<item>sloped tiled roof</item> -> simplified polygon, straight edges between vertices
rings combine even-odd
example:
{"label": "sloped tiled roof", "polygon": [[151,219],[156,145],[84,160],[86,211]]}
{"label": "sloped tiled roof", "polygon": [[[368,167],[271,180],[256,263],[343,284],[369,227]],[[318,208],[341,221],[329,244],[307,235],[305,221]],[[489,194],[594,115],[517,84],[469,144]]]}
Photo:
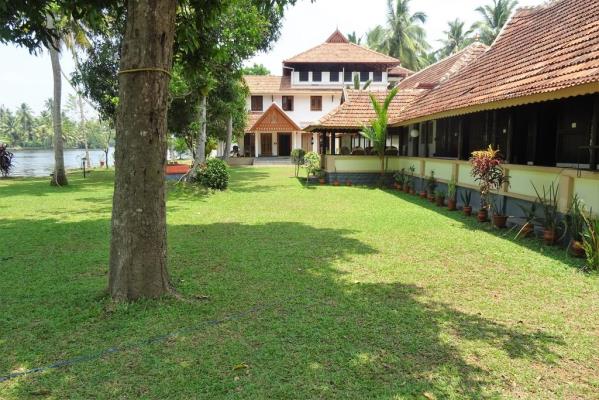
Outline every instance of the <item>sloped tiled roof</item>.
{"label": "sloped tiled roof", "polygon": [[397,66],[392,68],[388,71],[388,75],[391,76],[397,76],[406,77],[414,74],[415,72],[401,66]]}
{"label": "sloped tiled roof", "polygon": [[589,93],[599,92],[599,0],[558,0],[543,6],[518,10],[493,45],[473,62],[430,92],[402,113],[397,122],[404,122],[441,115],[446,116],[476,111],[483,105],[488,108],[503,104],[518,105],[540,99],[546,100],[566,96],[568,91],[578,88]]}
{"label": "sloped tiled roof", "polygon": [[425,85],[430,88],[435,86],[454,75],[486,51],[489,47],[479,42],[475,42],[455,54],[450,56],[435,63],[420,71],[413,74],[399,83],[398,86],[400,89],[414,89]]}
{"label": "sloped tiled roof", "polygon": [[249,111],[247,115],[245,131],[246,132],[250,131],[250,130],[255,124],[258,120],[263,114],[263,112],[257,112]]}
{"label": "sloped tiled roof", "polygon": [[[371,103],[370,94],[372,94],[379,102],[383,102],[389,92],[385,91],[349,90],[345,90],[345,102],[324,116],[317,122],[306,128],[307,131],[325,128],[355,130],[362,128],[362,127],[377,116]],[[426,91],[418,89],[406,89],[408,90],[399,91],[391,103],[389,109],[389,115],[399,115],[402,109],[411,103]]]}
{"label": "sloped tiled roof", "polygon": [[377,63],[391,65],[397,65],[400,61],[397,59],[356,44],[350,43],[341,32],[337,30],[328,38],[326,42],[284,61],[284,64],[303,63]]}
{"label": "sloped tiled roof", "polygon": [[301,129],[276,103],[272,103],[271,105],[257,120],[247,131],[250,132],[282,132],[301,131]]}
{"label": "sloped tiled roof", "polygon": [[259,75],[245,75],[244,78],[245,82],[249,89],[250,93],[254,95],[267,94],[285,94],[293,92],[303,93],[301,92],[309,93],[311,92],[340,93],[342,88],[337,89],[323,88],[314,88],[292,87],[290,76],[279,76],[267,75],[263,76]]}

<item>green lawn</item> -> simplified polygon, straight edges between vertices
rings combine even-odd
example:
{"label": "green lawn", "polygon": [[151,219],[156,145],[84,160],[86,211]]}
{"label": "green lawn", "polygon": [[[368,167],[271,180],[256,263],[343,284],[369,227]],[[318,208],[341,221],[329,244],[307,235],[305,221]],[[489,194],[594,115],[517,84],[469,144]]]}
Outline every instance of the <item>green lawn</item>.
{"label": "green lawn", "polygon": [[118,347],[122,350],[65,367],[0,382],[0,399],[231,398],[424,398],[599,398],[599,276],[580,272],[581,263],[565,256],[563,250],[546,248],[537,240],[513,241],[514,232],[497,231],[408,195],[368,188],[319,186],[306,189],[292,176],[292,168],[234,169],[231,189],[215,195],[171,186],[168,204],[169,268],[174,285],[189,301],[170,299],[115,305],[105,296],[112,187],[111,173],[94,171],[91,178],[70,177],[71,187],[51,188],[46,180],[0,180],[0,376]]}

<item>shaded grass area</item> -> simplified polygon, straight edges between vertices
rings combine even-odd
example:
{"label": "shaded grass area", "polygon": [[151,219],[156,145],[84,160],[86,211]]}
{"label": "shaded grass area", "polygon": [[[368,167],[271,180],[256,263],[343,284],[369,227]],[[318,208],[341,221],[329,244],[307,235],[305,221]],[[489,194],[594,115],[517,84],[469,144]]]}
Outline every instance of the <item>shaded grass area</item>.
{"label": "shaded grass area", "polygon": [[[513,241],[510,236],[401,193],[367,188],[319,186],[305,189],[288,168],[234,168],[231,189],[222,193],[173,186],[169,187],[168,217],[169,267],[174,285],[190,302],[168,299],[116,305],[105,297],[112,185],[112,174],[95,170],[89,179],[71,176],[68,188],[50,188],[46,180],[0,180],[0,375],[117,347],[126,349],[92,361],[0,383],[0,398],[419,398],[596,398],[599,391],[599,311],[599,277],[579,272],[580,262],[567,257],[562,250],[547,248],[535,240]],[[131,344],[175,331],[180,334],[141,346]]]}

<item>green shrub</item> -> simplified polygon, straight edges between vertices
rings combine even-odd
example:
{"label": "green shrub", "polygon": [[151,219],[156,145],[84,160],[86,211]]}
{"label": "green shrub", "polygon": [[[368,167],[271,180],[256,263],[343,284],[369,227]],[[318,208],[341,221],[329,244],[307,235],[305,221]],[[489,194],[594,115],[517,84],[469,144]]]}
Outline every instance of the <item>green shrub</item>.
{"label": "green shrub", "polygon": [[206,187],[219,190],[223,190],[227,188],[229,180],[229,173],[227,164],[222,160],[217,158],[207,159],[205,164],[201,165],[196,177],[198,182],[202,185]]}
{"label": "green shrub", "polygon": [[293,163],[295,167],[295,177],[298,177],[299,173],[299,169],[300,167],[304,162],[304,157],[306,153],[303,149],[299,148],[298,148],[291,150],[291,160]]}

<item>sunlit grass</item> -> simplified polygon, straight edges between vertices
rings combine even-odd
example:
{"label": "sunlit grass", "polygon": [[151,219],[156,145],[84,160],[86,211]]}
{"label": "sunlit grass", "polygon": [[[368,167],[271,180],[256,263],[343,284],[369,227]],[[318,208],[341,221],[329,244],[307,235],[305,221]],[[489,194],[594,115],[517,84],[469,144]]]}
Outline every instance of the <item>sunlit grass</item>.
{"label": "sunlit grass", "polygon": [[[230,190],[216,193],[170,185],[168,208],[169,267],[173,283],[187,301],[171,299],[114,305],[105,295],[113,181],[110,172],[94,171],[88,179],[71,174],[69,188],[50,188],[47,179],[0,180],[0,375],[117,347],[127,349],[98,359],[0,383],[0,399],[43,398],[419,398],[425,395],[440,398],[594,398],[599,392],[599,330],[599,276],[580,273],[580,264],[556,248],[546,248],[536,240],[514,241],[512,232],[498,231],[455,213],[447,212],[414,197],[395,192],[359,187],[303,186],[288,168],[235,168]],[[162,341],[141,345],[144,339],[179,332]]]}

